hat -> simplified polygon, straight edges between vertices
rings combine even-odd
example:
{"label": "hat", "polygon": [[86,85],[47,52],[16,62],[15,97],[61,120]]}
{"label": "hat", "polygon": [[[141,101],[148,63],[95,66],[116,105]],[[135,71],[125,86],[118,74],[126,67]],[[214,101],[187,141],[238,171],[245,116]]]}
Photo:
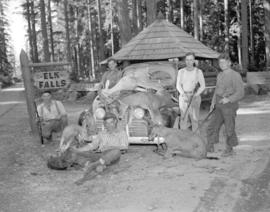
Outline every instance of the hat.
{"label": "hat", "polygon": [[49,90],[46,90],[44,91],[43,91],[41,96],[53,95],[51,94],[53,93]]}
{"label": "hat", "polygon": [[53,93],[49,90],[45,90],[41,93],[43,94],[46,93],[51,94]]}
{"label": "hat", "polygon": [[107,112],[104,117],[103,119],[104,121],[108,119],[111,119],[112,118],[117,120],[117,118],[115,114],[110,112]]}

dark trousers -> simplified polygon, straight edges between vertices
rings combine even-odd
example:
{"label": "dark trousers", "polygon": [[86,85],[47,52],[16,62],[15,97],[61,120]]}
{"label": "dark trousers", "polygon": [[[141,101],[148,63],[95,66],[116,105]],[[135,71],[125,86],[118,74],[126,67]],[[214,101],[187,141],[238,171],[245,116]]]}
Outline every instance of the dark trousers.
{"label": "dark trousers", "polygon": [[118,149],[113,149],[107,150],[101,153],[98,153],[91,151],[79,153],[74,153],[69,149],[66,151],[58,156],[54,156],[50,157],[47,163],[48,167],[52,169],[61,170],[63,170],[69,167],[79,165],[80,167],[84,167],[86,163],[86,162],[95,163],[95,161],[97,166],[98,161],[102,159],[103,163],[104,162],[103,166],[104,165],[108,166],[115,163],[119,161],[121,156],[121,151]]}
{"label": "dark trousers", "polygon": [[103,159],[105,163],[107,166],[112,164],[116,162],[120,159],[121,153],[122,152],[118,149],[109,149],[111,150],[106,150],[103,152],[99,153],[91,151],[78,153],[73,153],[72,156],[72,163],[78,164],[82,166],[84,166],[87,161],[91,162],[92,163],[97,161],[101,159]]}
{"label": "dark trousers", "polygon": [[226,139],[226,144],[230,147],[232,147],[238,145],[238,139],[235,130],[235,124],[236,112],[238,108],[238,104],[236,103],[228,103],[226,104],[217,104],[215,110],[212,115],[207,129],[207,135],[208,145],[212,145],[219,142],[219,132],[222,125],[223,124],[225,125]]}
{"label": "dark trousers", "polygon": [[68,125],[68,121],[67,116],[62,116],[61,119],[55,119],[47,121],[42,122],[41,126],[42,128],[42,136],[47,139],[50,139],[52,135],[53,132],[59,132],[63,131],[64,128]]}

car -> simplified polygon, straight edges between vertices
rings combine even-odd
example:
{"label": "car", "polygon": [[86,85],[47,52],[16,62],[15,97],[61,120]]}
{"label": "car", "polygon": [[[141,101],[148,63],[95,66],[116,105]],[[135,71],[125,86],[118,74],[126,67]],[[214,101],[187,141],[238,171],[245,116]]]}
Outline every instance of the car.
{"label": "car", "polygon": [[[176,90],[176,79],[179,67],[179,64],[173,62],[161,61],[155,61],[153,62],[137,63],[126,67],[123,71],[123,76],[117,84],[117,85],[110,89],[107,89],[105,93],[97,96],[93,103],[92,110],[97,122],[98,128],[102,131],[102,119],[107,111],[115,113],[122,121],[129,137],[131,143],[140,144],[157,144],[164,141],[162,139],[158,139],[150,141],[148,137],[151,125],[162,124],[168,127],[174,127],[175,118],[180,115],[178,107],[178,93]],[[215,88],[214,81],[216,75],[213,73],[207,76],[211,76],[211,80],[206,80],[206,88],[202,95],[203,101],[209,101],[212,97]]]}

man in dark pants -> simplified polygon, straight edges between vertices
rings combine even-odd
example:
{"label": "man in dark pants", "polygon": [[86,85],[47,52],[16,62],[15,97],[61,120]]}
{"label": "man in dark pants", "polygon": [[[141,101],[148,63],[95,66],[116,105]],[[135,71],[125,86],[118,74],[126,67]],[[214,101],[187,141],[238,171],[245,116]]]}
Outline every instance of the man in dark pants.
{"label": "man in dark pants", "polygon": [[210,121],[207,131],[208,148],[208,152],[214,152],[214,144],[219,142],[219,132],[223,123],[225,125],[226,139],[226,148],[222,155],[223,156],[228,156],[232,154],[234,146],[238,145],[238,139],[235,130],[235,124],[236,112],[239,106],[238,103],[244,96],[244,85],[241,77],[239,73],[230,68],[231,62],[228,56],[222,54],[219,58],[219,65],[222,71],[222,72],[218,74],[215,92],[213,97],[211,106],[210,110],[214,110],[212,115]]}

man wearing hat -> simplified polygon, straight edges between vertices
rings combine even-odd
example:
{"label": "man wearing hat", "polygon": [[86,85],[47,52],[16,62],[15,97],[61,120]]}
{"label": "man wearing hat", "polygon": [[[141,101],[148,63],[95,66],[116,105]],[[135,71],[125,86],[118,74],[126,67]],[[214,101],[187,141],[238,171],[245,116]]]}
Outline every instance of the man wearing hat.
{"label": "man wearing hat", "polygon": [[52,95],[50,91],[44,91],[41,97],[42,99],[42,103],[37,106],[37,110],[40,118],[42,130],[42,134],[43,138],[49,141],[52,139],[52,133],[55,132],[60,132],[67,126],[68,122],[67,114],[62,102],[55,100],[52,99]]}

